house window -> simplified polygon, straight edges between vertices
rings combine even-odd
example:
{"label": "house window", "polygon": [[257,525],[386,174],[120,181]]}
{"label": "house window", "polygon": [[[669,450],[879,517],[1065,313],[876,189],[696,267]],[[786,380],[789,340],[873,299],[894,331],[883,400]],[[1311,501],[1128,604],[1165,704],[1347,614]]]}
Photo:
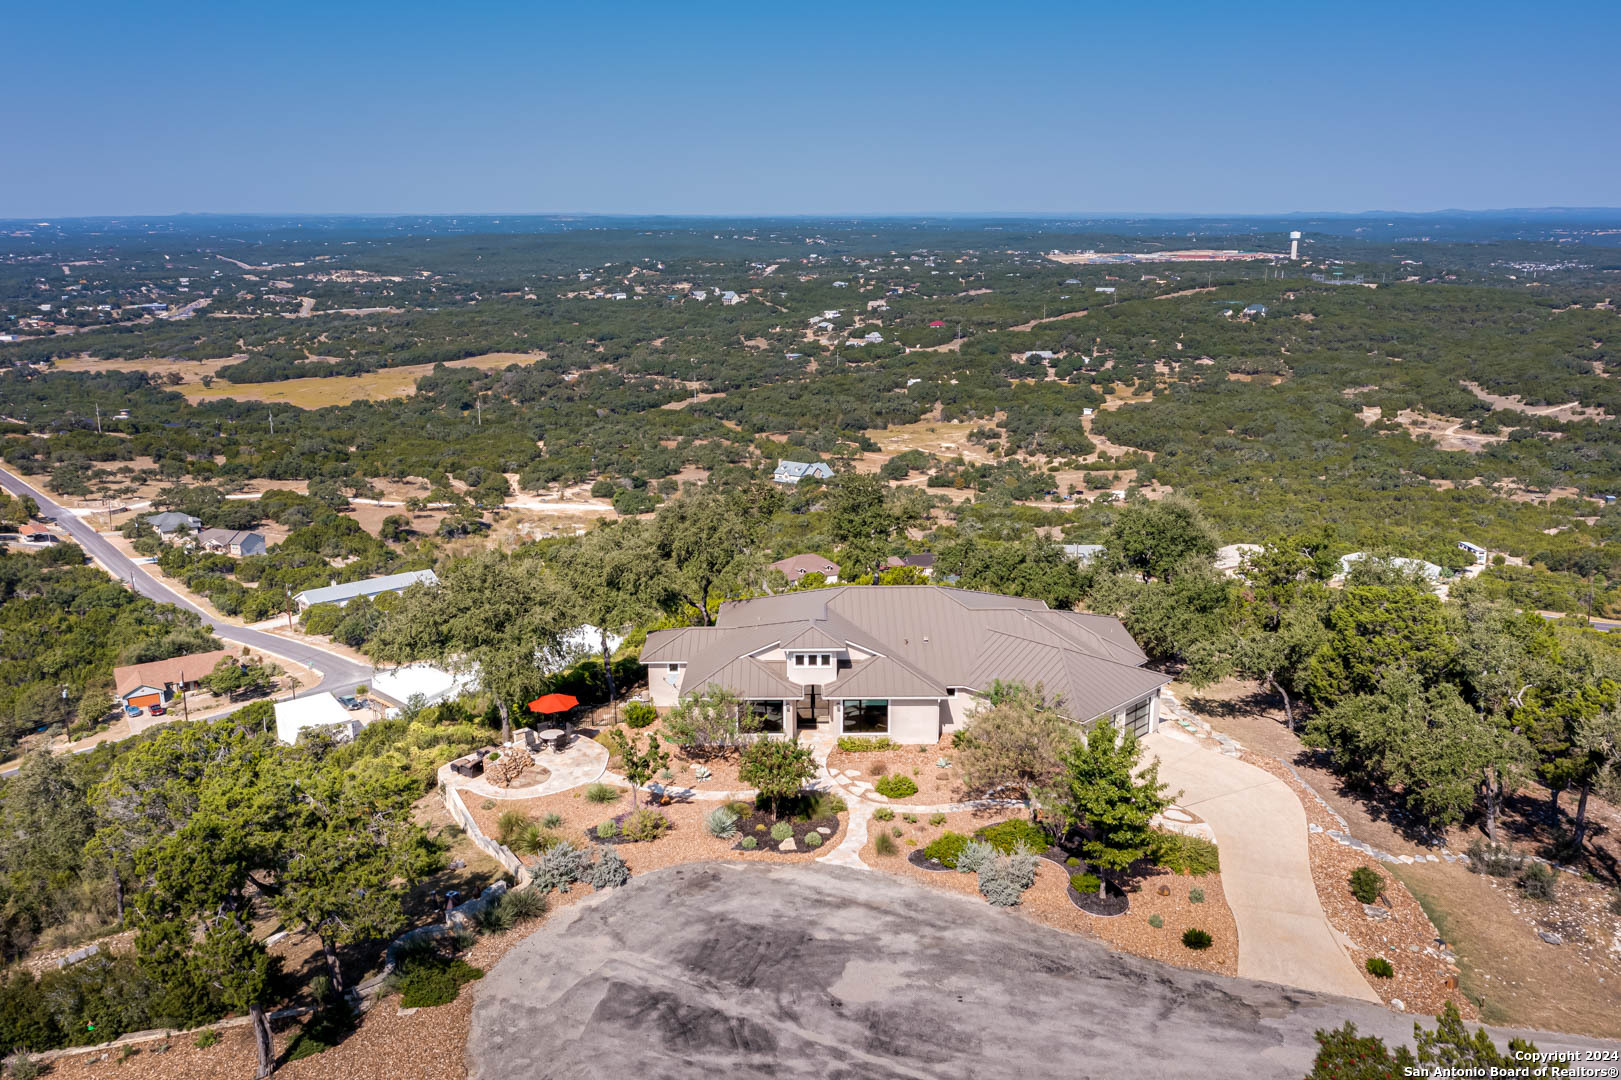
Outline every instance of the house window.
{"label": "house window", "polygon": [[749,711],[758,723],[757,731],[768,733],[781,733],[784,729],[784,703],[779,700],[748,701]]}
{"label": "house window", "polygon": [[843,704],[843,732],[856,734],[863,733],[888,733],[889,702],[885,700],[846,700]]}
{"label": "house window", "polygon": [[831,667],[833,659],[830,654],[811,654],[797,653],[792,656],[794,665],[802,667]]}

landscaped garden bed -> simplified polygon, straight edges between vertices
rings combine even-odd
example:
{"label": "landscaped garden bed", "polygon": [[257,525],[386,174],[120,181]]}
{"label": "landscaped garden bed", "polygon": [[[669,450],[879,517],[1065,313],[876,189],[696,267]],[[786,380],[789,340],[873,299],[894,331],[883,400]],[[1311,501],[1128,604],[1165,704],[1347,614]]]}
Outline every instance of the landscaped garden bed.
{"label": "landscaped garden bed", "polygon": [[958,799],[960,782],[956,765],[957,752],[949,735],[932,745],[910,746],[890,743],[882,736],[842,738],[839,746],[830,754],[827,765],[829,770],[843,774],[847,780],[875,785],[881,781],[888,785],[906,779],[916,785],[916,792],[904,795],[885,795],[889,800],[900,804],[931,805],[950,803]]}
{"label": "landscaped garden bed", "polygon": [[[1077,871],[1062,859],[1040,858],[1035,881],[1012,911],[1055,928],[1095,938],[1132,953],[1189,968],[1228,974],[1237,974],[1237,930],[1223,892],[1219,874],[1181,875],[1155,866],[1130,883],[1130,910],[1117,917],[1098,917],[1078,908],[1071,897],[1070,876]],[[869,826],[869,840],[860,853],[863,861],[881,871],[907,876],[928,887],[945,889],[982,900],[977,874],[941,871],[918,865],[924,850],[947,831],[970,837],[977,831],[1012,820],[1007,809],[960,811],[937,815],[911,813],[898,805],[887,820],[873,820]],[[1212,938],[1211,947],[1197,951],[1182,944],[1181,935],[1186,929],[1204,929]],[[878,854],[880,832],[887,837],[888,854]]]}

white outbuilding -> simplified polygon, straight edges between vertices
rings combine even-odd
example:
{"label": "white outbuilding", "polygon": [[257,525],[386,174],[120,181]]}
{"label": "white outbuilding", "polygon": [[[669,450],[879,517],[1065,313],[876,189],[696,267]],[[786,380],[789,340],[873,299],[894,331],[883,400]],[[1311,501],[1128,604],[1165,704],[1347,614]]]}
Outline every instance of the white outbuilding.
{"label": "white outbuilding", "polygon": [[274,703],[274,708],[278,741],[290,744],[296,743],[301,733],[316,728],[333,728],[339,740],[347,740],[359,734],[362,726],[330,691]]}

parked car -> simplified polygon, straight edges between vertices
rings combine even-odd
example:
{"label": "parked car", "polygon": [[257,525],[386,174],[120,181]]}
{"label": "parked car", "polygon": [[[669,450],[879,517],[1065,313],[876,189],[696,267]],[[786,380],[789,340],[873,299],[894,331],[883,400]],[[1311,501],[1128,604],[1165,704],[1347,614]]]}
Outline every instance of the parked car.
{"label": "parked car", "polygon": [[158,716],[165,715],[167,711],[166,706],[156,704],[149,707],[148,710],[149,714],[153,716]]}
{"label": "parked car", "polygon": [[140,706],[126,705],[123,710],[125,716],[131,718],[138,717],[141,713]]}
{"label": "parked car", "polygon": [[363,702],[352,695],[339,695],[337,698],[338,702],[346,709],[353,711],[363,708]]}

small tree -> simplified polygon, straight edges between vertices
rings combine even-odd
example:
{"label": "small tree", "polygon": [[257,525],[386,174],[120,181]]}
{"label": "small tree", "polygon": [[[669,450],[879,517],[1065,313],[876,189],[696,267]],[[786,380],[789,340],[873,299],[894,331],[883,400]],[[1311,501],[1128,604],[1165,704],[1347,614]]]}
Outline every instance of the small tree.
{"label": "small tree", "polygon": [[1433,1033],[1414,1023],[1415,1053],[1399,1045],[1393,1054],[1377,1036],[1359,1036],[1353,1023],[1331,1031],[1319,1030],[1314,1034],[1320,1048],[1306,1080],[1377,1080],[1402,1075],[1433,1074],[1437,1065],[1458,1070],[1483,1069],[1521,1067],[1536,1053],[1535,1045],[1518,1038],[1510,1040],[1508,1053],[1500,1052],[1483,1027],[1470,1033],[1455,1005],[1449,1001],[1437,1017],[1437,1028]]}
{"label": "small tree", "polygon": [[1033,804],[1040,794],[1052,789],[1063,769],[1063,756],[1075,739],[1073,726],[1043,703],[1038,693],[1021,686],[992,686],[992,705],[977,713],[966,730],[958,763],[961,780],[969,797],[1016,796]]}
{"label": "small tree", "polygon": [[621,758],[621,770],[632,786],[633,807],[638,806],[638,790],[669,763],[669,753],[663,750],[656,735],[649,735],[647,748],[640,748],[640,735],[628,734],[624,729],[616,728],[609,732],[615,754]]}
{"label": "small tree", "polygon": [[780,817],[780,800],[796,795],[805,783],[816,775],[816,765],[810,748],[786,739],[760,739],[745,749],[739,774],[741,780],[757,789],[771,801],[773,816]]}
{"label": "small tree", "polygon": [[[1083,824],[1090,833],[1082,848],[1090,861],[1101,869],[1122,873],[1137,861],[1153,854],[1155,834],[1149,821],[1172,802],[1159,778],[1157,761],[1138,772],[1140,748],[1134,735],[1115,726],[1110,720],[1102,719],[1064,754],[1064,770],[1056,801],[1067,825]],[[1099,896],[1106,894],[1105,876],[1099,873]]]}

